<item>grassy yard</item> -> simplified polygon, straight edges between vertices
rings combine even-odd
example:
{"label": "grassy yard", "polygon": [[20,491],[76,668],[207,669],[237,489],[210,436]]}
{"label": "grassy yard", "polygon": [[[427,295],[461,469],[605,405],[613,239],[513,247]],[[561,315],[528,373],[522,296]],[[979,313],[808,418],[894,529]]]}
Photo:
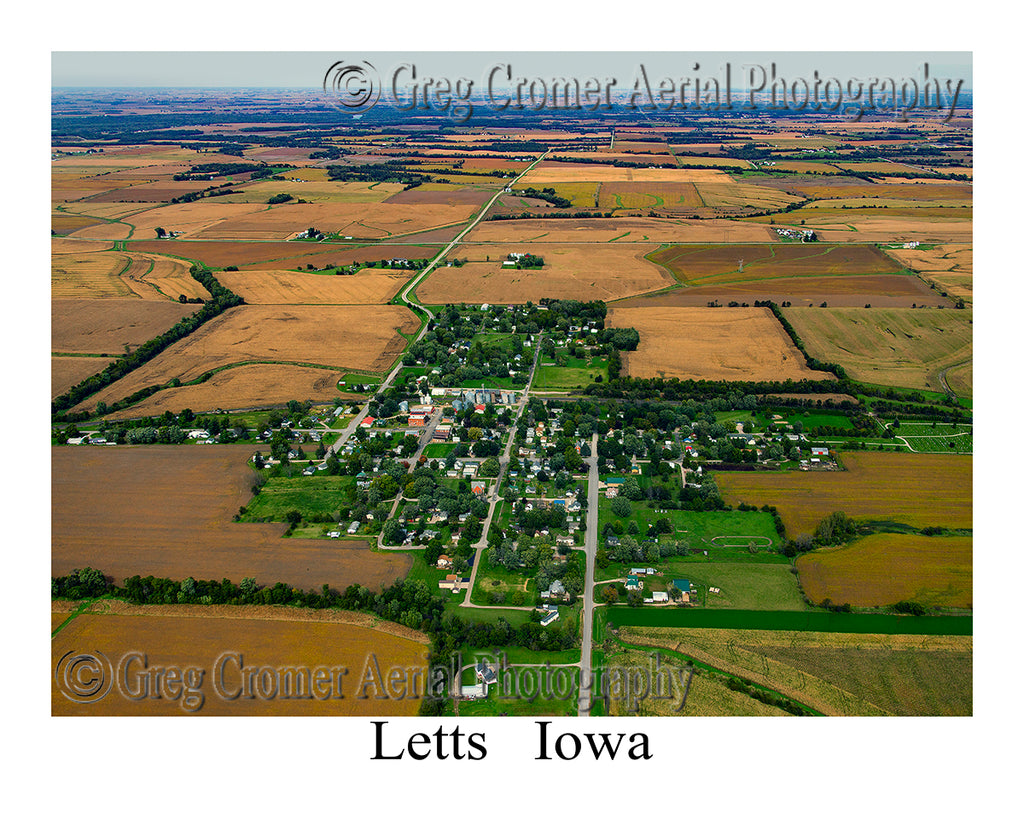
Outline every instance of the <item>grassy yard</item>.
{"label": "grassy yard", "polygon": [[540,362],[532,383],[533,388],[542,390],[549,389],[581,389],[596,381],[599,376],[603,381],[608,379],[608,363],[606,358],[578,359],[569,356],[564,366],[550,366],[544,361]]}
{"label": "grassy yard", "polygon": [[248,521],[266,519],[283,521],[289,511],[298,511],[306,518],[319,514],[335,514],[346,500],[345,490],[354,485],[355,478],[351,476],[337,476],[315,475],[286,478],[270,478],[258,495],[251,499],[241,520]]}

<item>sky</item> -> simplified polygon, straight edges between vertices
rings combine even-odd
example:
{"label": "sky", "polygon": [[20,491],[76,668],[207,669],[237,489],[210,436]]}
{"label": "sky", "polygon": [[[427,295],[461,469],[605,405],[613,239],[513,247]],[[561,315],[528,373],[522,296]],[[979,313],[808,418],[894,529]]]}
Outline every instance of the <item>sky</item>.
{"label": "sky", "polygon": [[364,60],[373,64],[384,77],[403,62],[415,65],[419,76],[470,78],[479,84],[496,64],[510,64],[514,77],[549,77],[553,76],[633,78],[642,63],[650,77],[681,78],[723,74],[725,63],[730,65],[736,88],[749,73],[749,65],[763,66],[767,72],[774,62],[779,76],[811,79],[816,69],[822,77],[833,76],[840,80],[874,78],[922,78],[924,64],[928,63],[930,76],[964,81],[964,89],[972,88],[972,52],[926,51],[802,52],[770,51],[668,52],[662,51],[472,52],[359,52],[351,50],[340,52],[188,52],[148,51],[144,52],[52,51],[52,87],[206,87],[321,88],[327,68],[338,60]]}

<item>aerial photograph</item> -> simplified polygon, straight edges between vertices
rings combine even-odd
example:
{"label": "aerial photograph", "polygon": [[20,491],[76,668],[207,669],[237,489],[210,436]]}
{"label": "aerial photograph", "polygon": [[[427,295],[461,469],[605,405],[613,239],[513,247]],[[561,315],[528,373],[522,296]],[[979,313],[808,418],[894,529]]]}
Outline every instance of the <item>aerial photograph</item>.
{"label": "aerial photograph", "polygon": [[[973,53],[620,54],[369,52],[177,54],[193,73],[160,75],[169,54],[53,51],[50,117],[51,716],[525,717],[558,727],[564,717],[971,716],[974,712],[973,589]],[[291,65],[276,83],[244,70]],[[543,745],[539,759],[573,756],[565,743]]]}

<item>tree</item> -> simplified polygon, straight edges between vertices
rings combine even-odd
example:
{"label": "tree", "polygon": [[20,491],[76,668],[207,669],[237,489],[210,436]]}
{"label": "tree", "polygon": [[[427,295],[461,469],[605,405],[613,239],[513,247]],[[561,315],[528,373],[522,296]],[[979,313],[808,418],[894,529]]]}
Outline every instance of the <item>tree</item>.
{"label": "tree", "polygon": [[497,477],[500,471],[500,464],[497,458],[492,456],[483,461],[479,468],[478,474],[482,477]]}
{"label": "tree", "polygon": [[632,511],[632,505],[627,498],[621,496],[617,496],[610,502],[609,507],[613,513],[622,518],[628,517]]}
{"label": "tree", "polygon": [[156,227],[155,230],[157,237],[163,239],[166,235],[166,230],[161,227]]}

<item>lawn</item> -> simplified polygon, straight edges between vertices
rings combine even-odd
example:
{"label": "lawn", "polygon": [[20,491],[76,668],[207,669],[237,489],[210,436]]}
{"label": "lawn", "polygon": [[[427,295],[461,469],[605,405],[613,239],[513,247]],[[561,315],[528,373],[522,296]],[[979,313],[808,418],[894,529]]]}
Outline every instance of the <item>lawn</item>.
{"label": "lawn", "polygon": [[566,362],[565,366],[549,366],[543,363],[537,367],[532,384],[532,388],[541,390],[548,389],[581,389],[596,381],[600,377],[602,381],[607,380],[608,376],[608,363],[606,358],[592,358],[588,360],[569,357]]}
{"label": "lawn", "polygon": [[635,537],[644,537],[649,527],[659,518],[668,517],[673,524],[674,530],[667,538],[687,542],[691,548],[702,549],[712,546],[735,546],[744,547],[750,545],[765,547],[777,545],[780,541],[771,515],[766,512],[711,511],[699,512],[671,509],[660,511],[650,508],[646,502],[633,502],[631,515],[621,519],[608,508],[609,501],[602,496],[599,511],[599,532],[603,532],[606,523],[618,521],[622,523],[624,531],[628,531],[629,522],[636,521],[640,534]]}
{"label": "lawn", "polygon": [[[799,588],[796,575],[791,572],[789,565],[780,563],[697,563],[668,559],[657,567],[664,573],[662,578],[648,578],[644,590],[664,590],[667,583],[677,578],[690,580],[697,588],[700,603],[710,609],[782,610],[801,611],[808,609]],[[721,589],[719,593],[710,593],[710,587]]]}
{"label": "lawn", "polygon": [[346,501],[346,489],[354,485],[356,478],[349,476],[312,475],[287,478],[282,477],[270,478],[257,495],[248,502],[242,521],[269,520],[283,521],[289,511],[299,511],[304,518],[320,514],[333,515]]}

